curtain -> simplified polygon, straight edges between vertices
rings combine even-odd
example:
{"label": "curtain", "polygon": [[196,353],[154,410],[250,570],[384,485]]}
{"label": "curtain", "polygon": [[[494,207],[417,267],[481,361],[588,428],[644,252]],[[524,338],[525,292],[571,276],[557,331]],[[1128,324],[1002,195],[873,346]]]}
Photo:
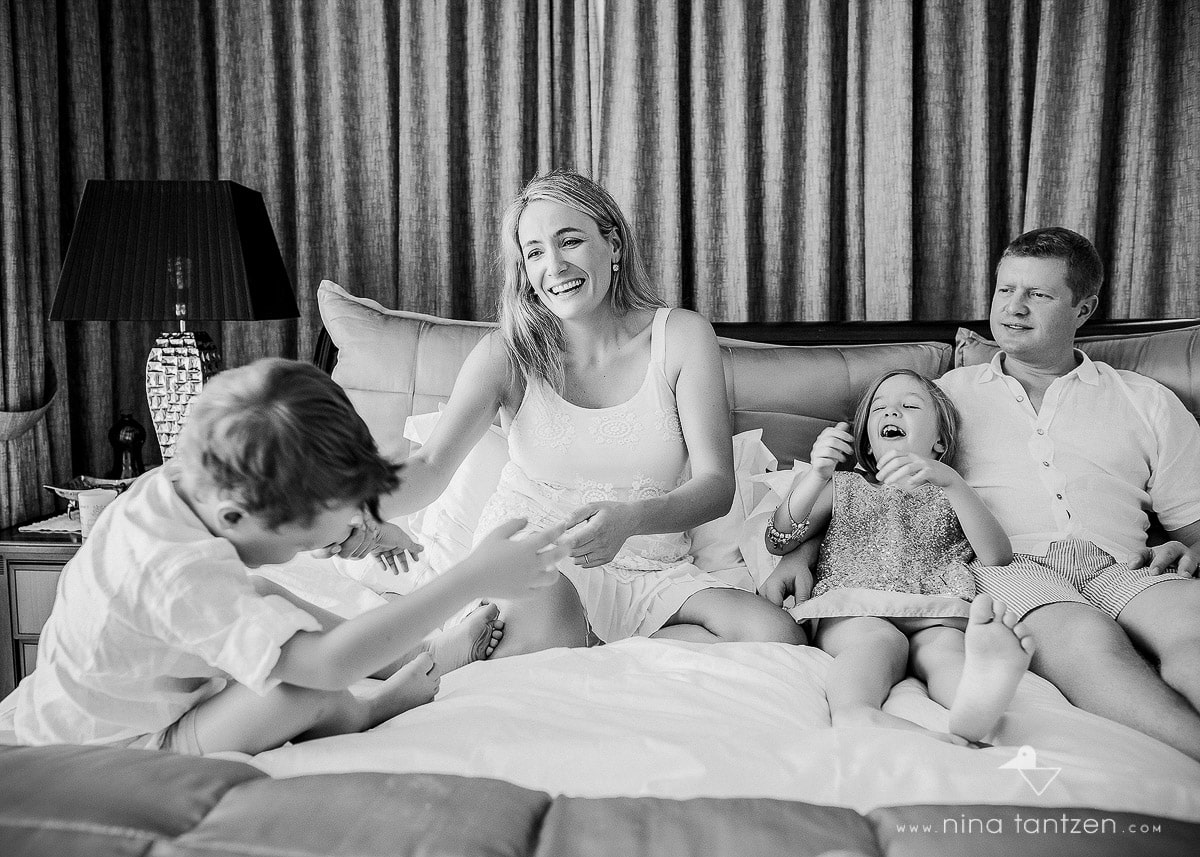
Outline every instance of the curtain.
{"label": "curtain", "polygon": [[55,118],[58,101],[54,83],[57,56],[53,3],[27,4],[6,0],[0,4],[0,358],[0,527],[54,512],[53,497],[41,487],[43,483],[56,483],[70,477],[69,411],[66,397],[52,367],[62,365],[62,332],[49,329],[46,320],[60,261],[60,242],[56,219],[59,180]]}
{"label": "curtain", "polygon": [[49,345],[62,382],[52,421],[4,447],[5,501],[0,523],[9,524],[54,511],[41,482],[66,481],[73,473],[104,474],[112,464],[107,432],[121,410],[130,410],[152,435],[143,454],[148,466],[160,461],[145,399],[144,363],[160,323],[46,322],[65,243],[87,179],[230,179],[262,192],[301,308],[300,321],[196,323],[213,337],[228,367],[266,355],[311,357],[319,325],[314,292],[323,277],[398,308],[476,319],[495,314],[496,213],[537,170],[563,165],[593,172],[592,107],[599,82],[594,8],[584,0],[273,2],[113,0],[4,0],[0,50],[4,88],[0,188],[3,222],[5,327],[1,344],[6,368],[0,411],[31,408],[44,388],[42,350]]}
{"label": "curtain", "polygon": [[1100,311],[1112,317],[1174,317],[1200,314],[1197,279],[1200,227],[1200,5],[1169,0],[1128,3],[1118,0],[824,0],[665,0],[655,3],[609,0],[606,5],[599,175],[627,201],[664,294],[718,320],[970,318],[986,315],[994,265],[1006,242],[1027,229],[1058,223],[1091,237],[1109,273]]}
{"label": "curtain", "polygon": [[[61,260],[86,179],[230,179],[262,192],[298,297],[298,321],[204,323],[230,367],[267,354],[309,358],[319,329],[314,290],[323,277],[398,308],[464,318],[492,318],[496,299],[496,223],[507,200],[538,170],[570,166],[600,178],[629,214],[664,298],[719,320],[956,318],[985,315],[995,257],[1011,237],[1028,228],[1060,222],[1093,237],[1109,270],[1101,312],[1113,317],[1200,316],[1200,169],[1200,4],[1155,0],[1134,4],[1109,0],[474,0],[0,0],[0,302],[1,422],[44,405],[57,366],[57,397],[32,430],[0,444],[4,481],[0,525],[54,511],[40,484],[109,470],[108,426],[127,408],[149,429],[143,364],[160,324],[46,322]],[[143,454],[149,466],[159,459],[153,437]]]}

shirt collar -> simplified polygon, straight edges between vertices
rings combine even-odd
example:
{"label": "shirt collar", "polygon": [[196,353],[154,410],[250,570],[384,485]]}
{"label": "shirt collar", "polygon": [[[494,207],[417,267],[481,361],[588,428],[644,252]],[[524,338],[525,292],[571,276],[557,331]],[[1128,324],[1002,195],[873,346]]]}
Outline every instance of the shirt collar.
{"label": "shirt collar", "polygon": [[[1061,377],[1068,378],[1074,375],[1084,382],[1093,385],[1098,385],[1100,381],[1099,372],[1094,362],[1081,350],[1075,347],[1074,353],[1078,362],[1074,370]],[[1001,350],[997,352],[989,363],[982,365],[978,378],[981,383],[1005,376],[1002,367],[1002,362],[1005,352]]]}

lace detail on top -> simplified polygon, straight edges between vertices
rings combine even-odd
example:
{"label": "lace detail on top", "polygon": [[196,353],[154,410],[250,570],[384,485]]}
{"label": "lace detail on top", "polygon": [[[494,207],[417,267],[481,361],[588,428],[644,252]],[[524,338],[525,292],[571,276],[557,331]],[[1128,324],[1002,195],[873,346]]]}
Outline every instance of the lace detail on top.
{"label": "lace detail on top", "polygon": [[540,399],[535,406],[538,412],[536,419],[532,421],[534,429],[534,436],[538,442],[554,449],[561,450],[569,448],[574,442],[576,431],[576,427],[566,413],[549,408],[545,399]]}
{"label": "lace detail on top", "polygon": [[[510,517],[527,517],[531,522],[552,523],[587,502],[640,500],[665,494],[684,482],[687,460],[674,393],[664,371],[665,327],[669,309],[657,310],[651,333],[651,355],[643,383],[630,399],[613,407],[590,409],[567,402],[545,383],[529,378],[523,402],[509,427],[510,463],[502,475],[500,486],[484,512],[477,532],[486,532],[485,526]],[[662,568],[687,560],[691,542],[685,533],[631,537],[610,567]]]}
{"label": "lace detail on top", "polygon": [[929,595],[955,596],[971,601],[975,592],[974,578],[965,564],[975,557],[955,513],[941,488],[925,484],[911,493],[891,486],[868,483],[859,473],[835,471],[832,519],[822,542],[812,597],[840,588],[858,588]]}
{"label": "lace detail on top", "polygon": [[629,410],[622,409],[613,414],[602,414],[588,424],[588,429],[596,443],[603,445],[633,445],[640,441],[644,432],[642,424],[637,415]]}

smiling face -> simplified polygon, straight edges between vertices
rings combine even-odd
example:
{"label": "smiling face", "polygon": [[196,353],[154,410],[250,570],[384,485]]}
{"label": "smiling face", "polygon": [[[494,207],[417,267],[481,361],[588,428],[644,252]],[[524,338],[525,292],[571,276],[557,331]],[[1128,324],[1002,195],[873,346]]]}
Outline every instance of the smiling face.
{"label": "smiling face", "polygon": [[615,238],[604,238],[594,220],[588,215],[555,201],[540,199],[529,203],[522,213],[518,223],[517,236],[527,277],[539,299],[555,315],[563,320],[587,315],[606,299],[612,282],[612,265],[620,259],[620,242]]}
{"label": "smiling face", "polygon": [[946,450],[937,409],[930,394],[918,379],[906,374],[890,376],[880,383],[870,401],[867,416],[867,437],[872,455],[876,462],[888,451],[910,452],[929,458],[938,458]]}
{"label": "smiling face", "polygon": [[1075,333],[1094,310],[1098,300],[1094,295],[1076,303],[1067,278],[1067,263],[1062,259],[1013,256],[1002,259],[997,269],[996,286],[991,305],[990,324],[993,338],[1008,355],[1030,365],[1051,366],[1073,362],[1073,345]]}
{"label": "smiling face", "polygon": [[239,509],[240,517],[220,533],[234,545],[242,562],[250,568],[288,562],[298,554],[341,543],[351,534],[351,521],[362,514],[358,504],[340,504],[317,512],[310,524],[303,526],[298,523],[285,523],[271,529],[259,517]]}

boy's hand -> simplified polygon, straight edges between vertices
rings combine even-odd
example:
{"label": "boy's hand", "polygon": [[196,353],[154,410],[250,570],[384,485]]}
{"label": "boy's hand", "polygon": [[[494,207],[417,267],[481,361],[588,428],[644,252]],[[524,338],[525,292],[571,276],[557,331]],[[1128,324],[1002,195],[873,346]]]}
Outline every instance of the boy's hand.
{"label": "boy's hand", "polygon": [[830,480],[838,464],[846,461],[853,455],[854,439],[848,422],[839,422],[834,426],[828,427],[821,432],[815,442],[810,454],[810,461],[813,473],[825,481]]}
{"label": "boy's hand", "polygon": [[562,524],[516,537],[528,522],[524,519],[513,519],[502,524],[484,537],[464,562],[482,577],[481,585],[484,591],[479,594],[498,599],[517,599],[531,595],[533,590],[553,585],[558,579],[557,563],[569,553],[568,544],[554,544],[566,528]]}
{"label": "boy's hand", "polygon": [[909,492],[923,484],[932,484],[944,489],[962,481],[958,473],[951,467],[941,462],[921,456],[915,453],[890,450],[882,456],[877,464],[877,479],[884,484],[892,485]]}
{"label": "boy's hand", "polygon": [[795,561],[781,563],[759,588],[759,594],[775,605],[782,607],[789,596],[794,597],[796,605],[806,601],[811,594],[814,578],[811,570],[803,563]]}

